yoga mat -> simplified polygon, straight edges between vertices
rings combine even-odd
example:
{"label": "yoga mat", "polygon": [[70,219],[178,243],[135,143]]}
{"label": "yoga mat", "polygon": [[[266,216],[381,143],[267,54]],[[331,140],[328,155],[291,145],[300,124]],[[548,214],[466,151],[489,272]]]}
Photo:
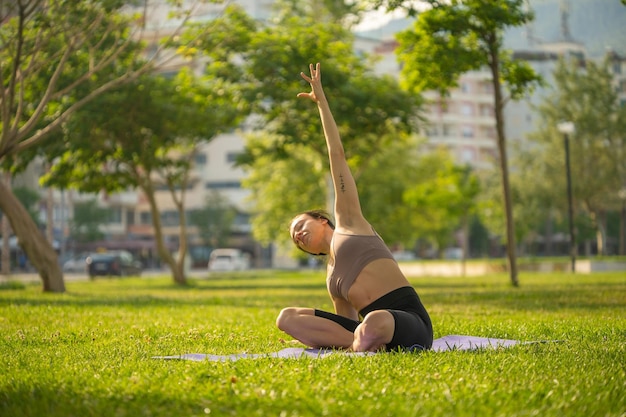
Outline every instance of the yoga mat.
{"label": "yoga mat", "polygon": [[[154,356],[153,359],[185,360],[198,361],[217,361],[222,362],[243,359],[266,358],[288,358],[295,359],[304,357],[317,358],[321,358],[336,354],[352,356],[368,356],[377,354],[373,352],[350,352],[338,350],[303,348],[286,348],[277,352],[254,354],[245,353],[225,355],[215,355],[209,354],[191,353],[179,355],[161,356]],[[449,335],[434,340],[432,350],[436,352],[442,352],[455,350],[460,351],[465,351],[489,348],[500,348],[509,347],[518,344],[537,343],[535,342],[523,342],[516,340],[501,339],[459,335]]]}

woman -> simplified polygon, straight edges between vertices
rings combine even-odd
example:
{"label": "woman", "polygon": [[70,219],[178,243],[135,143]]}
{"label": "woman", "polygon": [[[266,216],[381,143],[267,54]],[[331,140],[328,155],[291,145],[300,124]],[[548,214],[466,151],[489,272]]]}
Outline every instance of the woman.
{"label": "woman", "polygon": [[290,235],[295,244],[301,249],[312,254],[328,254],[327,285],[335,310],[335,314],[311,308],[290,307],[282,310],[277,319],[277,325],[280,329],[306,345],[313,347],[329,347],[350,349],[354,351],[369,351],[407,349],[428,349],[432,346],[433,334],[431,321],[417,294],[401,271],[388,248],[362,214],[356,184],[347,164],[341,139],[322,87],[319,62],[315,67],[310,64],[310,77],[301,72],[302,78],[309,82],[313,91],[309,93],[299,93],[298,97],[310,99],[317,104],[326,140],[335,194],[334,214],[336,225],[322,212],[312,211],[303,213],[295,217],[290,224]]}

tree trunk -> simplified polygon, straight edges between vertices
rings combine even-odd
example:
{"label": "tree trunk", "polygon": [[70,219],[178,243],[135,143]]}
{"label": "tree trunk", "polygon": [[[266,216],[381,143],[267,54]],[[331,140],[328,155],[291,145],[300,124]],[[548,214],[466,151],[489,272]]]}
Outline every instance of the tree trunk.
{"label": "tree trunk", "polygon": [[[186,220],[184,209],[184,205],[178,206],[179,212],[180,225],[179,234],[179,255],[177,259],[177,271],[180,282],[177,281],[178,283],[183,285],[187,283],[187,275],[188,271],[186,267],[187,257],[189,256],[188,252],[187,243]],[[175,275],[175,281],[176,279],[176,273]]]}
{"label": "tree trunk", "polygon": [[187,234],[186,223],[187,223],[184,204],[185,198],[185,192],[188,182],[188,176],[185,174],[182,183],[180,198],[177,197],[175,188],[170,188],[170,193],[179,214],[179,246],[176,266],[174,276],[175,281],[179,284],[184,285],[187,283],[187,275],[188,271],[186,267],[186,260],[188,255],[187,240]]}
{"label": "tree trunk", "polygon": [[596,236],[597,252],[598,256],[606,256],[606,216],[604,211],[600,211],[592,217],[596,220],[594,221],[596,228]]}
{"label": "tree trunk", "polygon": [[157,247],[157,251],[161,260],[169,266],[175,283],[181,285],[187,285],[187,281],[184,274],[182,261],[179,266],[176,260],[169,251],[165,244],[160,217],[160,213],[156,201],[153,188],[145,183],[141,188],[149,201],[153,225],[155,233],[155,239]]}
{"label": "tree trunk", "polygon": [[622,200],[622,210],[620,211],[619,222],[619,254],[623,256],[626,255],[626,201]]}
{"label": "tree trunk", "polygon": [[[1,267],[0,273],[4,275],[9,275],[11,271],[10,266],[10,231],[9,221],[6,215],[3,215],[1,224],[2,230],[2,240],[1,257],[0,261]],[[11,175],[7,172],[4,177],[0,178],[0,182],[2,180],[7,187],[10,185]]]}
{"label": "tree trunk", "polygon": [[468,256],[469,246],[469,220],[467,214],[462,217],[462,252],[461,267],[461,271],[462,277],[466,277],[466,264]]}
{"label": "tree trunk", "polygon": [[18,239],[20,245],[31,263],[39,273],[43,283],[43,290],[46,292],[53,292],[60,293],[65,292],[65,287],[62,272],[59,264],[57,255],[51,244],[42,234],[32,219],[27,211],[13,193],[9,186],[0,180],[0,210],[8,219],[12,229]]}
{"label": "tree trunk", "polygon": [[545,256],[553,256],[553,229],[552,210],[548,214],[548,219],[546,220],[545,237]]}
{"label": "tree trunk", "polygon": [[509,178],[508,165],[503,113],[504,101],[502,95],[502,89],[500,81],[499,64],[497,50],[495,45],[491,55],[491,65],[490,65],[495,98],[495,112],[500,169],[506,220],[506,231],[507,243],[506,247],[508,262],[508,268],[511,282],[513,286],[519,286],[518,275],[516,260],[516,242],[514,230],[514,223]]}
{"label": "tree trunk", "polygon": [[0,274],[9,275],[11,271],[10,266],[10,235],[10,231],[9,222],[7,216],[3,216],[1,224],[2,230],[2,245],[0,263],[1,265]]}

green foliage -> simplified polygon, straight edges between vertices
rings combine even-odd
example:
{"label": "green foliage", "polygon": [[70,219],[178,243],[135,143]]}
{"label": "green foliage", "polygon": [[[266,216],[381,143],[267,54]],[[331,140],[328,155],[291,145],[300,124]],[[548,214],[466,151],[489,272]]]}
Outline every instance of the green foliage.
{"label": "green foliage", "polygon": [[[540,234],[546,222],[556,220],[556,227],[555,232],[561,231],[559,224],[559,219],[554,219],[553,206],[553,199],[557,197],[552,189],[548,194],[539,193],[534,184],[543,186],[548,182],[545,178],[540,181],[537,172],[524,163],[520,159],[516,159],[510,180],[513,208],[515,215],[515,227],[514,231],[516,240],[521,243],[526,242],[531,243],[539,232]],[[506,243],[505,234],[506,225],[502,197],[502,186],[501,179],[488,172],[483,172],[479,174],[482,187],[481,192],[477,199],[477,213],[481,223],[494,237],[498,237],[502,243]]]}
{"label": "green foliage", "polygon": [[487,0],[453,1],[444,3],[433,0],[429,2],[432,8],[421,13],[411,29],[401,32],[397,36],[399,42],[398,57],[405,64],[402,70],[403,80],[406,87],[414,91],[437,90],[444,94],[450,88],[456,86],[459,75],[471,70],[477,70],[485,66],[492,68],[508,87],[512,98],[519,98],[533,86],[539,79],[530,66],[523,61],[513,60],[503,47],[503,30],[508,27],[522,25],[533,19],[532,13],[525,11],[522,0],[510,0],[494,2]]}
{"label": "green foliage", "polygon": [[322,272],[286,272],[269,271],[250,274],[224,274],[198,280],[186,288],[176,287],[166,278],[68,282],[68,293],[54,298],[39,292],[36,286],[5,286],[0,290],[1,346],[6,355],[0,366],[0,415],[9,416],[114,415],[118,416],[227,415],[258,416],[279,415],[318,416],[322,415],[397,416],[560,416],[565,415],[620,416],[626,408],[623,392],[626,320],[623,313],[626,295],[623,277],[617,273],[596,273],[592,275],[548,274],[526,274],[521,288],[511,289],[501,275],[442,279],[429,277],[411,279],[432,317],[436,338],[452,333],[533,341],[559,341],[474,352],[379,354],[363,358],[337,354],[323,359],[289,359],[265,358],[203,363],[155,360],[152,356],[191,353],[229,354],[234,353],[267,353],[295,346],[274,324],[278,311],[287,305],[300,305],[331,309]]}
{"label": "green foliage", "polygon": [[411,228],[417,232],[420,237],[431,240],[439,250],[444,249],[450,241],[453,231],[457,229],[475,209],[476,204],[475,200],[480,190],[478,179],[468,168],[455,165],[450,155],[445,151],[441,149],[423,157],[418,163],[414,175],[416,179],[414,184],[408,187],[403,194],[403,205],[413,214],[409,219]]}
{"label": "green foliage", "polygon": [[277,0],[273,7],[276,12],[276,17],[272,23],[279,24],[283,21],[294,15],[313,18],[318,21],[324,21],[340,23],[347,27],[360,21],[361,15],[365,9],[365,5],[360,2],[338,0],[305,0]]}
{"label": "green foliage", "polygon": [[[541,79],[526,62],[513,60],[503,46],[503,33],[506,28],[520,26],[532,20],[532,13],[525,10],[525,0],[452,0],[448,2],[429,0],[431,8],[421,13],[414,23],[413,28],[397,34],[399,45],[397,52],[399,59],[404,65],[401,72],[404,86],[411,91],[436,90],[443,96],[453,87],[457,86],[460,75],[471,70],[489,69],[492,81],[498,148],[500,161],[506,230],[507,254],[512,285],[518,285],[515,257],[515,228],[508,170],[508,164],[502,112],[508,97],[504,97],[503,86],[509,88],[509,98],[518,99],[533,88]],[[393,2],[400,6],[404,3]]]}
{"label": "green foliage", "polygon": [[292,145],[286,146],[287,150],[292,157],[278,159],[274,156],[267,153],[266,149],[275,139],[265,133],[247,136],[247,145],[248,151],[253,158],[254,163],[248,169],[248,177],[242,181],[242,185],[251,191],[251,199],[254,203],[255,210],[252,220],[252,227],[254,238],[263,244],[268,244],[275,241],[286,242],[289,238],[288,230],[290,221],[297,213],[314,208],[327,208],[327,203],[325,198],[327,186],[325,182],[328,174],[328,165],[318,153]]}
{"label": "green foliage", "polygon": [[231,206],[226,198],[221,195],[216,191],[214,191],[206,198],[204,207],[191,211],[189,218],[190,224],[194,225],[199,231],[199,235],[203,243],[214,248],[223,247],[227,246],[228,240],[230,236],[232,226],[236,213],[235,209]]}
{"label": "green foliage", "polygon": [[[239,37],[238,49],[248,88],[246,93],[251,99],[254,112],[259,116],[258,125],[265,133],[249,140],[245,153],[239,161],[249,172],[250,178],[243,184],[251,188],[256,206],[253,227],[255,238],[266,243],[284,235],[289,220],[297,213],[305,209],[328,207],[328,189],[325,182],[328,171],[326,147],[317,110],[311,104],[296,98],[297,94],[310,88],[299,76],[299,71],[307,71],[310,63],[322,62],[325,89],[342,137],[348,160],[357,178],[362,175],[396,142],[405,142],[416,124],[421,98],[402,91],[394,78],[374,76],[367,68],[366,58],[356,55],[353,46],[353,35],[339,24],[305,14],[283,16],[280,25],[260,28],[254,33]],[[251,26],[233,11],[215,24],[235,34],[245,33]]]}
{"label": "green foliage", "polygon": [[415,217],[415,212],[409,205],[405,204],[404,197],[406,191],[420,181],[420,171],[419,167],[424,157],[419,153],[420,144],[411,138],[404,138],[399,134],[390,133],[385,139],[384,146],[385,151],[374,155],[371,159],[361,165],[357,182],[363,212],[367,219],[391,247],[399,243],[411,249],[417,239],[422,237],[422,230],[412,228]]}
{"label": "green foliage", "polygon": [[583,70],[575,61],[561,61],[554,72],[555,82],[552,92],[537,109],[540,118],[538,129],[528,137],[533,145],[523,149],[519,159],[529,174],[525,180],[525,185],[560,213],[560,217],[566,217],[567,205],[564,135],[558,131],[558,124],[564,121],[573,122],[576,132],[569,134],[570,164],[574,200],[576,212],[593,217],[604,211],[620,209],[619,191],[626,183],[626,115],[626,108],[620,105],[616,92],[612,84],[612,77],[607,63],[599,64],[588,62]]}
{"label": "green foliage", "polygon": [[96,200],[90,200],[83,202],[75,202],[73,208],[74,211],[70,226],[71,230],[71,237],[79,242],[91,242],[99,240],[104,237],[104,233],[100,230],[100,226],[109,222],[111,215],[111,209],[100,207]]}
{"label": "green foliage", "polygon": [[237,123],[242,115],[237,110],[238,102],[234,88],[218,78],[198,79],[184,69],[173,78],[146,76],[131,84],[102,96],[85,107],[66,125],[64,143],[65,149],[58,148],[62,153],[46,180],[57,186],[72,187],[84,192],[96,192],[100,190],[117,191],[131,187],[136,188],[154,187],[152,175],[158,174],[162,184],[180,188],[182,178],[189,169],[191,149],[199,143],[208,140]]}
{"label": "green foliage", "polygon": [[121,77],[141,63],[138,44],[131,39],[129,25],[134,17],[115,12],[122,2],[120,1],[67,1],[16,3],[10,11],[11,16],[0,28],[3,46],[0,52],[0,68],[5,92],[0,99],[2,134],[0,140],[0,160],[14,172],[20,172],[37,153],[45,155],[44,150],[30,149],[52,135],[67,115],[90,97],[95,95],[94,91]]}
{"label": "green foliage", "polygon": [[[479,215],[474,215],[469,219],[468,230],[468,250],[467,257],[485,258],[489,258],[490,235],[489,231],[481,221]],[[476,207],[479,208],[479,202]]]}
{"label": "green foliage", "polygon": [[319,117],[304,100],[297,100],[296,95],[308,87],[299,75],[299,71],[307,71],[309,63],[322,62],[324,69],[324,83],[349,154],[366,155],[378,138],[388,131],[389,123],[394,123],[399,131],[411,130],[419,104],[418,98],[402,92],[394,79],[374,76],[367,69],[366,60],[355,54],[353,46],[353,35],[339,24],[317,21],[310,17],[293,16],[286,19],[278,26],[254,28],[253,22],[245,18],[245,13],[233,6],[221,17],[210,23],[226,33],[232,33],[232,46],[224,49],[219,41],[199,44],[198,51],[210,56],[212,66],[220,64],[224,67],[237,66],[233,76],[247,85],[246,96],[253,107],[254,112],[262,116],[261,126],[268,132],[274,134],[277,142],[268,152],[274,154],[282,151],[284,156],[284,147],[289,144],[303,144],[321,153],[326,153],[320,127]]}
{"label": "green foliage", "polygon": [[[425,2],[417,2],[410,0],[368,0],[364,2],[369,10],[379,10],[383,8],[388,11],[390,11],[401,8],[405,10],[409,16],[416,16],[419,12],[419,6],[423,6]],[[428,2],[432,4],[436,2],[430,1]]]}
{"label": "green foliage", "polygon": [[177,48],[178,53],[188,58],[201,57],[207,61],[205,71],[228,82],[246,84],[246,75],[239,61],[239,54],[247,51],[257,30],[258,23],[248,15],[241,8],[234,5],[228,5],[220,16],[209,21],[191,23],[186,31],[178,38],[170,39],[169,45]]}

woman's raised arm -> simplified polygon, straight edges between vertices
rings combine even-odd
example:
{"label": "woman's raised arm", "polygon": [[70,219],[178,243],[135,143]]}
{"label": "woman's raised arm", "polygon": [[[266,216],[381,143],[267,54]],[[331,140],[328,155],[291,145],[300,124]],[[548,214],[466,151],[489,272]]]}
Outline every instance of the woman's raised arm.
{"label": "woman's raised arm", "polygon": [[320,63],[315,66],[310,65],[310,76],[301,73],[302,78],[311,84],[312,91],[308,93],[299,93],[298,97],[311,99],[317,104],[326,141],[329,156],[331,176],[334,184],[335,200],[334,211],[337,229],[346,229],[355,233],[363,232],[367,233],[371,232],[371,228],[364,218],[362,213],[355,181],[347,163],[343,146],[338,129],[322,87]]}

